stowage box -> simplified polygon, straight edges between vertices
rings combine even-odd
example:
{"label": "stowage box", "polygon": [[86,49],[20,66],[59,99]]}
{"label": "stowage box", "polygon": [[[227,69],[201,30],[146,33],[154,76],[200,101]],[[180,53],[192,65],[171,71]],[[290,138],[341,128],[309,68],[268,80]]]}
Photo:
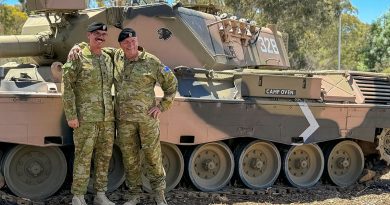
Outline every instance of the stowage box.
{"label": "stowage box", "polygon": [[67,1],[61,0],[29,0],[31,1],[26,1],[26,4],[27,10],[32,11],[46,11],[65,10],[82,10],[87,8],[88,4],[88,0],[65,0]]}
{"label": "stowage box", "polygon": [[264,97],[287,98],[317,99],[321,99],[321,78],[313,77],[305,77],[273,75],[267,75],[244,74],[242,77],[242,84],[241,89],[243,97],[249,96],[256,97]]}

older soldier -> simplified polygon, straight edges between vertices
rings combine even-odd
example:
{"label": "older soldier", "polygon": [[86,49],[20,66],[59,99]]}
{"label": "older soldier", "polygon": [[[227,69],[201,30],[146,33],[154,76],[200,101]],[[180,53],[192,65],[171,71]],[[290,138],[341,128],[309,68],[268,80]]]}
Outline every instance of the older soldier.
{"label": "older soldier", "polygon": [[[172,72],[168,67],[163,65],[158,58],[138,47],[138,41],[135,30],[127,28],[122,30],[118,37],[118,41],[122,49],[104,48],[103,50],[114,57],[114,83],[116,92],[115,101],[116,112],[115,116],[118,123],[118,143],[121,149],[123,157],[123,162],[125,167],[127,183],[129,187],[130,200],[123,205],[134,205],[140,203],[140,194],[142,191],[140,148],[141,148],[145,157],[146,173],[155,195],[155,200],[158,205],[163,205],[167,204],[164,193],[166,187],[165,174],[162,163],[161,148],[159,137],[159,124],[158,117],[161,112],[168,110],[171,106],[177,90],[177,80]],[[154,87],[158,82],[164,92],[164,96],[158,105],[155,99]],[[86,43],[81,43],[73,47],[69,55],[70,59],[78,58],[77,52],[85,47]]]}
{"label": "older soldier", "polygon": [[68,125],[74,129],[74,133],[73,137],[75,148],[75,155],[73,175],[73,182],[71,190],[74,196],[72,200],[72,205],[86,205],[84,197],[87,190],[90,174],[91,159],[94,152],[95,181],[94,186],[97,193],[94,199],[94,204],[101,205],[115,205],[104,195],[107,190],[107,178],[109,162],[111,158],[114,138],[114,117],[111,90],[113,83],[113,68],[112,59],[106,53],[102,52],[102,45],[105,41],[107,33],[107,25],[95,22],[88,26],[87,31],[87,36],[90,43],[81,50],[81,54],[79,60],[69,61],[63,66],[64,72],[63,77],[64,87],[63,100],[64,108]]}
{"label": "older soldier", "polygon": [[[138,47],[138,41],[135,30],[127,28],[122,30],[118,37],[118,41],[122,49],[116,51],[114,59],[115,66],[114,77],[114,82],[116,90],[116,119],[118,122],[118,140],[123,156],[123,162],[126,169],[126,176],[129,186],[130,200],[123,205],[134,205],[140,202],[141,182],[140,147],[142,150],[148,179],[155,194],[155,200],[158,205],[163,205],[167,204],[164,195],[164,191],[166,187],[165,174],[162,162],[162,158],[161,147],[159,139],[159,122],[158,117],[160,113],[167,110],[171,106],[177,90],[177,81],[174,75],[170,69],[162,64],[158,58]],[[156,103],[154,89],[157,82],[164,92],[164,96],[158,105]]]}

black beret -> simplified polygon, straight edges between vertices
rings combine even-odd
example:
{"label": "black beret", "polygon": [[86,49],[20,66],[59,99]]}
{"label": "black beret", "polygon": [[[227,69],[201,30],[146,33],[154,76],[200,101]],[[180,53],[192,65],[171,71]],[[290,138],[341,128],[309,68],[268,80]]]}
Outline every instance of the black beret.
{"label": "black beret", "polygon": [[94,22],[92,23],[87,27],[87,31],[89,32],[93,32],[97,30],[107,31],[107,25],[103,24],[105,23],[98,22]]}
{"label": "black beret", "polygon": [[124,40],[129,37],[136,37],[136,33],[135,30],[134,30],[131,28],[126,28],[124,29],[120,32],[120,33],[118,37],[118,42],[122,42]]}

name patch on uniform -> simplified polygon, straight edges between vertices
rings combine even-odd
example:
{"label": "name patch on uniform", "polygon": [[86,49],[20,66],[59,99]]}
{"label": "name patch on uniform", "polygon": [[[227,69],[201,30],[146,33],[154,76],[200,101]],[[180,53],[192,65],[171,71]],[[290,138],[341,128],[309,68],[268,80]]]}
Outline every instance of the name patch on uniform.
{"label": "name patch on uniform", "polygon": [[163,72],[171,72],[170,68],[167,66],[165,66],[163,70],[165,71]]}

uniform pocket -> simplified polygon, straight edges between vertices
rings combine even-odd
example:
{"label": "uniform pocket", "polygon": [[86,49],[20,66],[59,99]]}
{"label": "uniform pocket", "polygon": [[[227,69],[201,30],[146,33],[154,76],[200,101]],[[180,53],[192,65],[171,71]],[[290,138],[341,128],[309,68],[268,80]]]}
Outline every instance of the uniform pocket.
{"label": "uniform pocket", "polygon": [[154,81],[155,81],[152,74],[150,73],[143,73],[140,75],[136,77],[138,77],[137,82],[138,82],[137,84],[142,87],[152,86],[153,83],[154,85]]}
{"label": "uniform pocket", "polygon": [[84,68],[80,73],[77,80],[79,82],[77,83],[83,84],[87,82],[90,83],[94,83],[92,82],[96,79],[93,78],[93,69],[89,68]]}

